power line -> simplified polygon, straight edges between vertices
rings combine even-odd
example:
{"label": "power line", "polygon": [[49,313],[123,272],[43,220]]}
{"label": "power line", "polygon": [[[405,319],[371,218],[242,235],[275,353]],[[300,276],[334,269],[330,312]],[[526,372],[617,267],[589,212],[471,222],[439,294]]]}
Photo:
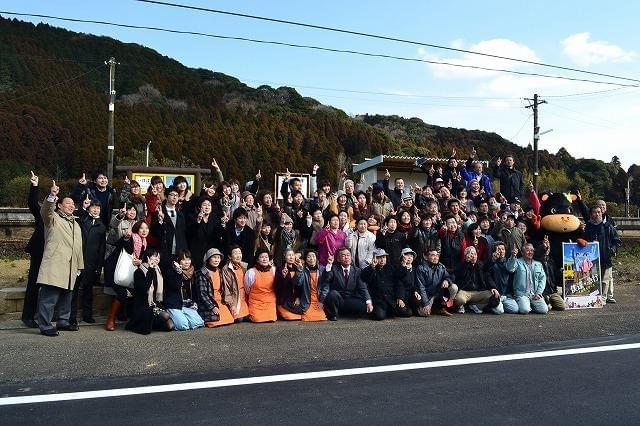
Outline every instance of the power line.
{"label": "power line", "polygon": [[518,131],[517,131],[515,135],[508,139],[510,141],[514,141],[515,139],[521,132],[527,124],[533,115],[534,114],[529,114]]}
{"label": "power line", "polygon": [[304,45],[285,42],[272,41],[233,36],[228,36],[192,31],[170,29],[158,27],[125,24],[103,21],[59,17],[48,15],[0,11],[0,14],[35,17],[73,22],[86,23],[119,27],[134,29],[139,29],[187,35],[193,35],[218,39],[242,41],[261,44],[265,44],[338,53],[350,54],[367,57],[372,57],[396,60],[410,62],[424,63],[487,71],[500,72],[513,74],[565,80],[618,86],[623,87],[640,87],[640,85],[627,84],[569,77],[503,69],[460,64],[438,61],[433,61],[416,58],[410,58],[392,55],[331,48],[320,46]]}
{"label": "power line", "polygon": [[640,83],[640,80],[631,78],[602,73],[600,73],[562,66],[527,60],[508,57],[458,48],[450,47],[428,43],[369,33],[319,25],[267,17],[207,8],[154,0],[134,0],[138,2],[194,10],[258,20],[309,28],[341,33],[391,41],[457,52],[495,58],[562,70],[630,81]]}
{"label": "power line", "polygon": [[67,83],[71,81],[75,80],[84,76],[105,66],[104,64],[99,66],[65,80],[59,82],[41,89],[24,94],[18,97],[0,102],[0,105],[2,105],[22,99],[26,97],[46,91],[53,88]]}
{"label": "power line", "polygon": [[585,92],[569,94],[557,95],[540,95],[549,98],[561,98],[570,97],[581,96],[597,94],[612,92],[624,89],[622,87],[618,87],[618,88],[609,89],[597,91]]}

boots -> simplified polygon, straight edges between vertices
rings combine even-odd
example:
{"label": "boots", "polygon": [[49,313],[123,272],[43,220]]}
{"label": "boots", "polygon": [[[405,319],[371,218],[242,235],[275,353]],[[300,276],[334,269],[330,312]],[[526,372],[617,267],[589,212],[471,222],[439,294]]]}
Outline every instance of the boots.
{"label": "boots", "polygon": [[116,317],[121,306],[121,303],[117,298],[113,300],[106,323],[105,324],[105,329],[108,331],[114,331],[115,329],[116,324],[115,323]]}

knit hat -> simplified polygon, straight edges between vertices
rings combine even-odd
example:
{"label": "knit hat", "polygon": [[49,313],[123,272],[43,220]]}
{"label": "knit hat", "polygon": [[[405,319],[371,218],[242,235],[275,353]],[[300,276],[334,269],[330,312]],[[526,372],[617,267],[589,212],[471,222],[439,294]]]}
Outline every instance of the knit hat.
{"label": "knit hat", "polygon": [[288,214],[284,213],[282,213],[281,222],[282,224],[289,223],[294,223],[292,219]]}
{"label": "knit hat", "polygon": [[223,255],[218,248],[212,248],[207,251],[203,257],[203,263],[206,264],[211,257],[216,256],[220,256],[221,260],[225,257]]}
{"label": "knit hat", "polygon": [[374,183],[372,186],[372,193],[375,194],[385,191],[384,190],[382,185],[378,183]]}

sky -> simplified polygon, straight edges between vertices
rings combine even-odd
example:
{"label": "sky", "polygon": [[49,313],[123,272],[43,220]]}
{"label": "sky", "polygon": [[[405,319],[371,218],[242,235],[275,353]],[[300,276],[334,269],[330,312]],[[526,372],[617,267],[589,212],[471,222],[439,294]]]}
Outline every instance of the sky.
{"label": "sky", "polygon": [[[367,113],[418,117],[430,124],[495,132],[523,147],[533,141],[533,114],[525,99],[537,94],[547,102],[539,107],[540,132],[550,131],[540,137],[540,148],[554,153],[564,146],[575,158],[597,158],[608,162],[616,154],[625,168],[640,163],[640,87],[626,87],[430,64],[419,61],[407,61],[201,37],[25,17],[20,18],[148,46],[191,67],[202,67],[233,76],[254,88],[263,84],[295,87],[301,94],[341,109],[351,115]],[[173,0],[178,3],[387,36],[434,45],[457,48],[640,80],[640,33],[637,29],[640,2],[622,1],[472,1],[322,1],[234,1]],[[434,48],[225,15],[136,2],[132,0],[88,1],[66,0],[3,0],[0,7],[2,11],[31,13],[141,25],[358,51],[399,57],[635,85],[640,85],[640,81],[615,79]]]}

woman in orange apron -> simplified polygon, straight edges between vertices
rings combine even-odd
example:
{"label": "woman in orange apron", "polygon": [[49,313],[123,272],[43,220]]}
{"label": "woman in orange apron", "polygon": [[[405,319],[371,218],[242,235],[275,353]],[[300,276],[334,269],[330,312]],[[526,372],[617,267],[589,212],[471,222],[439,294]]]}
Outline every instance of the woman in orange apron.
{"label": "woman in orange apron", "polygon": [[256,323],[276,321],[277,317],[276,312],[275,273],[275,268],[271,265],[268,251],[265,249],[259,249],[256,253],[256,265],[246,272],[244,284],[245,290],[248,296],[248,305],[250,321]]}
{"label": "woman in orange apron", "polygon": [[300,304],[303,309],[302,317],[302,321],[323,321],[327,320],[322,303],[319,302],[319,294],[321,290],[320,286],[322,282],[322,270],[318,268],[318,261],[317,253],[312,250],[307,250],[304,255],[304,265],[299,265],[296,275],[296,283],[299,289],[300,299]]}
{"label": "woman in orange apron", "polygon": [[277,306],[277,312],[279,317],[285,320],[302,320],[303,309],[300,303],[299,289],[296,283],[296,273],[299,266],[302,266],[300,259],[296,259],[295,251],[289,248],[284,251],[283,258],[283,263],[281,267],[276,268],[276,284]]}
{"label": "woman in orange apron", "polygon": [[205,254],[203,258],[203,265],[196,273],[196,290],[198,293],[198,312],[205,322],[205,326],[210,328],[224,325],[233,324],[235,320],[228,306],[224,303],[223,292],[221,265],[223,258],[222,252],[215,248],[211,248]]}
{"label": "woman in orange apron", "polygon": [[225,303],[229,308],[234,317],[236,322],[248,321],[249,311],[244,288],[245,274],[247,270],[247,263],[242,262],[243,253],[241,247],[234,245],[229,248],[229,258],[227,264],[223,267],[222,272],[223,298]]}

